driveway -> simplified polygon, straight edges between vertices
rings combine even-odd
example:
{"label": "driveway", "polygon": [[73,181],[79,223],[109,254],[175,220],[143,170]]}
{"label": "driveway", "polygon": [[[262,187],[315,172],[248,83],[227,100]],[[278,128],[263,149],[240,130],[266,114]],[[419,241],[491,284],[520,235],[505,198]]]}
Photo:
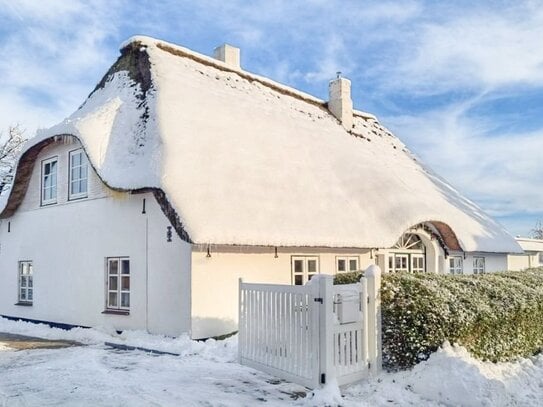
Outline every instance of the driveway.
{"label": "driveway", "polygon": [[0,348],[4,348],[16,350],[41,349],[57,349],[75,346],[82,346],[78,342],[63,340],[50,340],[27,336],[6,333],[0,332]]}

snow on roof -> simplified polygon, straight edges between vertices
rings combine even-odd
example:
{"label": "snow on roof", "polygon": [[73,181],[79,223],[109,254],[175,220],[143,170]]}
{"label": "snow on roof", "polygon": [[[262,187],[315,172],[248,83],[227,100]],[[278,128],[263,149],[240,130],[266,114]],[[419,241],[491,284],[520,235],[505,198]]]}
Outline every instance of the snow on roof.
{"label": "snow on roof", "polygon": [[543,252],[543,240],[539,239],[525,238],[518,237],[516,239],[519,244],[522,248],[522,249],[526,251]]}
{"label": "snow on roof", "polygon": [[403,143],[388,131],[370,114],[355,111],[355,128],[348,133],[327,109],[325,101],[178,46],[146,37],[135,37],[124,44],[121,57],[79,110],[60,124],[38,134],[32,144],[56,135],[70,134],[80,138],[97,173],[110,187],[119,189],[158,188],[162,190],[194,243],[287,246],[361,247],[391,247],[404,231],[421,222],[440,221],[451,227],[464,251],[519,252],[520,248],[513,237],[479,208],[426,168],[409,153]]}

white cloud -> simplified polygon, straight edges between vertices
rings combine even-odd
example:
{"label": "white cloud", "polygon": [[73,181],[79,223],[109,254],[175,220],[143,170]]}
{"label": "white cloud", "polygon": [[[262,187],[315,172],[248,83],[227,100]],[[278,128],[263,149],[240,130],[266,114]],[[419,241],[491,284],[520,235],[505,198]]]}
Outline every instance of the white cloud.
{"label": "white cloud", "polygon": [[493,128],[493,124],[479,118],[474,119],[467,115],[470,105],[465,104],[413,116],[390,117],[386,120],[404,140],[430,167],[449,181],[465,194],[481,204],[490,213],[497,216],[508,216],[517,212],[537,214],[543,212],[543,190],[540,186],[543,178],[543,161],[540,156],[543,149],[543,129],[522,133],[489,133]]}
{"label": "white cloud", "polygon": [[27,136],[32,134],[37,127],[51,125],[68,115],[81,103],[112,62],[111,53],[104,44],[108,37],[117,31],[114,22],[117,15],[116,2],[110,3],[103,1],[53,1],[43,2],[25,1],[11,2],[0,0],[1,15],[6,31],[0,45],[0,54],[4,56],[0,61],[0,76],[4,81],[0,95],[0,104],[3,113],[0,117],[0,129],[5,129],[16,121],[28,129]]}
{"label": "white cloud", "polygon": [[466,10],[448,17],[435,16],[435,21],[421,23],[410,33],[399,58],[399,63],[387,69],[391,79],[390,86],[433,94],[456,89],[460,86],[486,90],[519,84],[539,86],[543,86],[543,9],[531,7],[522,2],[512,7],[494,8]]}
{"label": "white cloud", "polygon": [[309,82],[316,81],[325,81],[333,79],[338,71],[345,75],[349,75],[354,70],[356,66],[355,62],[351,59],[351,55],[349,51],[346,47],[341,37],[335,34],[331,34],[321,49],[316,50],[316,53],[312,55],[313,66],[318,69],[308,72],[304,76],[304,80]]}

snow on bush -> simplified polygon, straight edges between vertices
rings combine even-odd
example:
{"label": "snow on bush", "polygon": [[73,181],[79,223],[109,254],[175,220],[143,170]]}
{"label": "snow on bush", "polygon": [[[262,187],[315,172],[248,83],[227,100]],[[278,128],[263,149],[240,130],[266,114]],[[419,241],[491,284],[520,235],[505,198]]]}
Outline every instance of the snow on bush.
{"label": "snow on bush", "polygon": [[[426,359],[446,341],[462,345],[477,358],[495,362],[530,356],[538,352],[543,345],[543,268],[517,272],[504,272],[480,275],[403,274],[383,274],[381,295],[382,303],[383,367],[389,370],[409,368]],[[336,278],[337,285],[358,281],[360,273],[342,274]]]}

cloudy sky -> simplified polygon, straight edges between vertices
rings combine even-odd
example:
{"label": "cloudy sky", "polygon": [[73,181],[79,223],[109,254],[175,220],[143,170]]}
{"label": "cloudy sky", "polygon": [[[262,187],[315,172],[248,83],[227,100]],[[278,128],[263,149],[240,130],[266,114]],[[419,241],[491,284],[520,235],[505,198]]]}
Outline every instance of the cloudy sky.
{"label": "cloudy sky", "polygon": [[528,235],[537,220],[543,218],[543,1],[426,1],[272,0],[250,1],[201,0],[197,1],[61,0],[0,0],[0,129],[5,133],[9,125],[20,123],[30,137],[37,128],[50,126],[72,113],[83,101],[117,57],[120,44],[132,35],[145,34],[180,44],[202,53],[211,54],[215,46],[226,41],[242,48],[242,64],[246,70],[261,74],[326,99],[328,82],[339,71],[352,80],[354,105],[358,109],[373,113],[431,167],[508,228],[512,234]]}

